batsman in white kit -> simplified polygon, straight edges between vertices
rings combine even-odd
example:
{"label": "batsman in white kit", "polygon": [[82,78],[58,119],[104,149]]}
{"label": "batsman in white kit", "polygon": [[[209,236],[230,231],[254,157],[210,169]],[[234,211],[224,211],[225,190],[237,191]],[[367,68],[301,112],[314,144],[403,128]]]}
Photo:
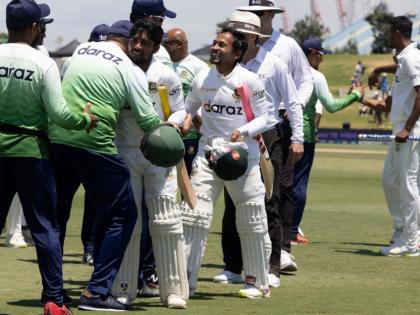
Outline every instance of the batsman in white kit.
{"label": "batsman in white kit", "polygon": [[[153,165],[139,149],[139,143],[144,133],[137,127],[135,119],[129,107],[122,111],[118,122],[116,142],[119,153],[124,159],[130,171],[132,188],[139,213],[132,237],[125,253],[124,259],[112,289],[112,293],[117,296],[119,301],[130,305],[136,297],[138,285],[138,275],[140,252],[141,222],[141,215],[143,191],[150,218],[149,224],[154,253],[156,260],[161,301],[169,308],[185,308],[189,296],[182,222],[180,209],[176,199],[177,189],[177,180],[175,167],[166,168]],[[167,121],[181,126],[186,115],[185,111],[181,84],[176,74],[166,66],[153,59],[153,53],[157,51],[162,38],[163,32],[160,26],[144,21],[139,21],[133,26],[129,47],[129,54],[132,60],[146,73],[151,101],[163,121],[164,115],[161,105],[158,88],[163,85],[167,88],[171,114]]]}
{"label": "batsman in white kit", "polygon": [[[194,78],[190,92],[186,99],[186,111],[194,116],[201,107],[202,123],[200,130],[201,136],[198,152],[193,164],[191,180],[197,199],[197,203],[194,209],[189,208],[186,203],[182,203],[182,215],[187,253],[190,296],[197,288],[197,278],[205,248],[212,217],[214,204],[224,187],[228,190],[237,208],[236,222],[241,241],[246,280],[245,287],[238,292],[241,297],[255,298],[268,297],[270,293],[267,280],[267,270],[271,249],[264,203],[265,190],[261,177],[259,163],[259,145],[253,138],[267,129],[270,109],[265,96],[265,90],[257,75],[245,69],[239,63],[247,47],[245,35],[225,27],[212,43],[209,61],[217,67],[203,70]],[[248,123],[237,88],[245,85],[249,93],[249,103],[255,118]],[[237,174],[237,169],[243,167],[244,159],[247,163],[247,167]]]}

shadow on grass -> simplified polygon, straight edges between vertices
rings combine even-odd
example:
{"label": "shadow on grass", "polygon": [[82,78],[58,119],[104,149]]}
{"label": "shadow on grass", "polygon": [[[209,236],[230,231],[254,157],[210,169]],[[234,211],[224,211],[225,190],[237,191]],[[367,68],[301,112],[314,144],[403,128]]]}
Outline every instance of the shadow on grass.
{"label": "shadow on grass", "polygon": [[81,254],[65,254],[62,256],[67,257],[73,257],[82,258],[83,254],[79,253]]}
{"label": "shadow on grass", "polygon": [[221,269],[223,270],[225,266],[221,264],[207,263],[206,264],[202,264],[201,267],[208,268],[217,269]]}
{"label": "shadow on grass", "polygon": [[363,249],[347,250],[340,249],[336,249],[335,252],[344,253],[361,255],[370,256],[383,256],[382,254],[377,251]]}
{"label": "shadow on grass", "polygon": [[89,279],[87,279],[84,281],[78,280],[74,280],[66,279],[62,281],[64,282],[62,283],[69,285],[83,287],[83,288],[86,287],[87,283]]}
{"label": "shadow on grass", "polygon": [[209,231],[209,234],[218,235],[222,235],[222,232],[211,231],[210,233]]}
{"label": "shadow on grass", "polygon": [[194,296],[190,297],[191,300],[213,300],[217,297],[225,297],[238,299],[238,294],[236,293],[224,293],[206,292],[195,292]]}
{"label": "shadow on grass", "polygon": [[387,246],[390,244],[376,243],[370,243],[354,242],[342,242],[339,244],[348,245],[353,245],[370,246],[378,247],[383,246]]}
{"label": "shadow on grass", "polygon": [[24,307],[41,307],[40,301],[39,299],[33,300],[35,299],[32,299],[28,300],[23,300],[7,302],[8,305]]}
{"label": "shadow on grass", "polygon": [[[36,259],[23,259],[21,258],[17,260],[19,260],[19,261],[31,263],[36,264],[38,264],[38,260]],[[80,264],[82,263],[78,260],[65,260],[64,259],[63,264]]]}

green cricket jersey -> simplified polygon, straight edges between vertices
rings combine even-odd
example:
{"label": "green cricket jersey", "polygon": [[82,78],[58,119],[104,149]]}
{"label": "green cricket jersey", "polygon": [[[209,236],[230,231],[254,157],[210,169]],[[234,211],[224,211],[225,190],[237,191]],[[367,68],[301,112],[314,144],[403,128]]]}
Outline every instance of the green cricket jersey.
{"label": "green cricket jersey", "polygon": [[159,115],[154,111],[149,95],[147,81],[143,72],[133,63],[115,42],[88,42],[80,45],[76,48],[63,80],[63,92],[66,100],[72,110],[80,110],[88,102],[92,103],[91,111],[94,115],[98,116],[100,120],[96,129],[87,134],[66,130],[54,124],[50,126],[49,135],[51,142],[108,154],[118,154],[114,141],[118,117],[124,106],[129,105],[140,129],[146,132],[153,128],[160,123]]}
{"label": "green cricket jersey", "polygon": [[[0,128],[0,157],[21,157],[48,158],[48,147],[46,139],[20,132],[13,132],[4,129],[6,125],[32,131],[47,131],[49,121],[68,129],[82,130],[90,125],[90,117],[79,109],[72,113],[67,106],[62,94],[59,72],[54,60],[26,44],[11,43],[0,45],[0,124],[3,124],[3,132]],[[81,134],[86,132],[76,131]]]}
{"label": "green cricket jersey", "polygon": [[332,113],[336,112],[344,108],[361,99],[361,95],[359,91],[354,90],[348,95],[342,98],[338,99],[334,99],[331,95],[329,91],[327,82],[325,76],[320,72],[312,68],[311,69],[314,80],[314,89],[310,98],[308,102],[305,107],[303,115],[304,115],[304,142],[315,143],[315,121],[316,111],[315,106],[318,100],[319,99],[324,108],[329,112]]}
{"label": "green cricket jersey", "polygon": [[[190,54],[185,58],[178,62],[173,63],[175,71],[181,80],[182,85],[183,89],[184,99],[185,99],[189,92],[191,84],[194,78],[200,71],[204,69],[208,69],[209,67],[205,62],[191,54]],[[182,138],[186,140],[189,139],[196,139],[200,137],[200,134],[196,128],[193,125],[191,129],[187,135]]]}

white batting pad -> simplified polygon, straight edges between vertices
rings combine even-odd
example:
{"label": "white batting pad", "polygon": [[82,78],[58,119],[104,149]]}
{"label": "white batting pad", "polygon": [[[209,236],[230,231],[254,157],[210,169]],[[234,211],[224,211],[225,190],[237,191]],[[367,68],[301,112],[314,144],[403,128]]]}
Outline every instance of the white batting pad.
{"label": "white batting pad", "polygon": [[196,194],[197,198],[197,204],[194,210],[190,208],[184,201],[182,204],[182,216],[188,264],[189,288],[194,290],[197,288],[198,274],[205,251],[209,228],[211,224],[213,208],[212,200],[208,196],[200,194]]}
{"label": "white batting pad", "polygon": [[271,243],[268,232],[267,218],[264,206],[263,204],[241,202],[236,204],[236,223],[241,242],[245,280],[248,280],[248,284],[255,284],[257,288],[263,287],[267,289],[268,285],[267,272],[268,264],[271,252]]}
{"label": "white batting pad", "polygon": [[157,270],[159,281],[160,298],[163,303],[167,303],[167,299],[170,294],[175,294],[187,301],[189,294],[186,259],[181,212],[175,198],[168,196],[162,195],[157,197],[151,198],[148,202],[149,215],[150,219],[149,224],[155,258],[156,258]]}
{"label": "white batting pad", "polygon": [[138,214],[136,223],[129,243],[124,254],[124,257],[121,265],[113,284],[111,291],[114,296],[117,296],[119,301],[125,304],[132,304],[136,297],[138,286],[138,277],[140,254],[141,228],[141,208],[138,208]]}

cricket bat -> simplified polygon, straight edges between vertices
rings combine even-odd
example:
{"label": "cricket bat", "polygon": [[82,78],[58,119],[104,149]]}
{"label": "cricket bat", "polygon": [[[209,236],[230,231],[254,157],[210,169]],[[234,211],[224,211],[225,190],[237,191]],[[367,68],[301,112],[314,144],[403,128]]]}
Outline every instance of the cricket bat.
{"label": "cricket bat", "polygon": [[[177,173],[177,177],[178,185],[181,191],[182,196],[190,208],[193,209],[195,208],[197,201],[196,196],[191,184],[186,167],[184,160],[183,159],[176,165]],[[167,88],[163,85],[158,87],[159,94],[161,102],[161,106],[164,118],[166,122],[171,113],[168,97]]]}
{"label": "cricket bat", "polygon": [[[260,151],[260,165],[261,171],[263,178],[266,191],[266,198],[269,199],[271,198],[273,190],[274,172],[273,166],[269,155],[268,150],[261,135],[257,135],[256,139],[258,143]],[[240,86],[236,88],[240,97],[245,114],[248,121],[254,120],[254,115],[251,107],[249,101],[248,92],[245,86]]]}

